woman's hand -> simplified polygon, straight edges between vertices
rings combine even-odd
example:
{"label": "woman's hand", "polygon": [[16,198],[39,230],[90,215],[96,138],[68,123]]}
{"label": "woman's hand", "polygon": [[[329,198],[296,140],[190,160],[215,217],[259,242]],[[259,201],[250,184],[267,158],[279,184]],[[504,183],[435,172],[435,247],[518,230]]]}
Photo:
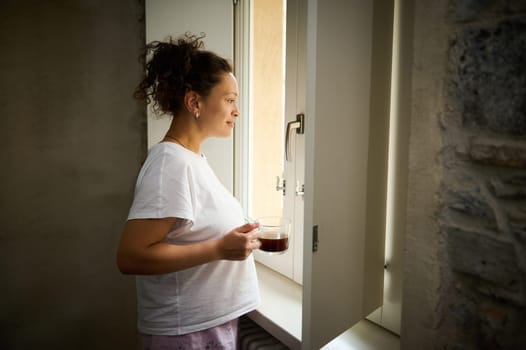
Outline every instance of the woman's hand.
{"label": "woman's hand", "polygon": [[254,249],[258,249],[261,244],[258,238],[258,231],[259,223],[248,223],[234,229],[219,239],[218,244],[218,248],[222,259],[231,260],[244,260],[251,254]]}

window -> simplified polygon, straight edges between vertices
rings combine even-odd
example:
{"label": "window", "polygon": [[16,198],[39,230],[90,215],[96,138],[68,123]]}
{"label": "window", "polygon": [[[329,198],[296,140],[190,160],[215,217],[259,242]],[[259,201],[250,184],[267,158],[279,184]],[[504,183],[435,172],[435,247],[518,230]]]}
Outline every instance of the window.
{"label": "window", "polygon": [[283,178],[284,110],[285,67],[284,46],[285,41],[284,32],[285,15],[284,6],[285,0],[274,0],[270,1],[254,0],[253,2],[251,33],[252,31],[251,52],[251,71],[250,80],[252,89],[251,94],[250,118],[252,126],[250,136],[250,156],[252,160],[250,170],[250,185],[247,189],[250,198],[248,210],[251,217],[274,216],[281,216],[283,209],[283,196],[281,191],[275,190],[275,186]]}
{"label": "window", "polygon": [[[281,266],[275,257],[258,256],[259,260],[302,285],[300,316],[303,325],[284,326],[291,335],[299,334],[305,348],[320,346],[350,325],[360,320],[381,305],[384,294],[383,282],[386,188],[391,61],[393,2],[363,0],[322,6],[314,1],[287,0],[284,27],[284,113],[281,127],[282,147],[287,123],[296,121],[296,115],[305,112],[305,136],[291,134],[291,161],[282,160],[282,177],[286,182],[286,194],[282,198],[284,216],[294,217],[294,245],[288,259]],[[237,27],[236,33],[244,35],[245,58],[240,60],[238,55],[235,62],[244,64],[241,82],[247,89],[245,93],[252,92],[254,66],[267,64],[265,60],[256,62],[254,28],[257,1],[242,0],[248,10],[241,27]],[[294,283],[288,284],[289,289],[280,300],[274,291],[285,286],[276,282],[290,281],[265,269],[259,269],[264,272],[262,293],[270,289],[260,310],[265,319],[275,320],[276,324],[287,325],[286,317],[292,309],[281,304],[277,309],[275,303],[290,301],[290,290],[299,286]],[[241,177],[241,193],[246,196],[245,207],[250,207],[251,174],[256,167],[251,149],[255,114],[251,109],[255,101],[249,100],[244,115],[248,118],[246,140],[242,134],[236,144],[239,153],[248,145],[246,173]],[[319,241],[319,250],[313,253],[308,247],[315,241],[315,227]],[[389,312],[385,307],[376,321],[385,326],[384,317]],[[306,182],[305,199],[301,194],[303,178]],[[394,278],[395,260],[388,273]],[[276,174],[271,174],[266,181],[275,180]],[[389,300],[392,305],[399,301]]]}
{"label": "window", "polygon": [[283,216],[292,219],[291,234],[288,251],[281,255],[268,256],[263,252],[255,252],[256,260],[301,283],[303,242],[302,237],[302,178],[303,170],[301,136],[297,129],[290,128],[289,139],[289,158],[285,158],[285,146],[287,125],[297,119],[296,115],[304,111],[297,111],[297,51],[288,49],[296,46],[293,26],[295,22],[287,18],[287,0],[253,0],[241,2],[237,8],[236,31],[237,36],[236,45],[238,49],[236,61],[236,74],[239,80],[242,97],[242,115],[237,132],[244,135],[236,135],[236,149],[238,164],[248,165],[236,172],[236,193],[243,203],[247,216],[254,218],[269,216]]}

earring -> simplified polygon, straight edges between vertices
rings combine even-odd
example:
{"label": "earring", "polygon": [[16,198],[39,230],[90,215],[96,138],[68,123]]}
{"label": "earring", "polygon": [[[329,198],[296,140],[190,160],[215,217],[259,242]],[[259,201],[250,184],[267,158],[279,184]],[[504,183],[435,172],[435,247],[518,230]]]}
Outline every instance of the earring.
{"label": "earring", "polygon": [[199,119],[199,112],[196,112],[194,116],[195,120]]}

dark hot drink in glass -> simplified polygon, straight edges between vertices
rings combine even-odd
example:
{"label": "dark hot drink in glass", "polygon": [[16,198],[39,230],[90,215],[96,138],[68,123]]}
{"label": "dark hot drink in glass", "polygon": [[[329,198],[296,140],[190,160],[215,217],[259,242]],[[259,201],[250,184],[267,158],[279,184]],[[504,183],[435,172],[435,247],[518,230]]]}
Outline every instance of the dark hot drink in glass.
{"label": "dark hot drink in glass", "polygon": [[259,239],[261,243],[260,250],[269,254],[282,254],[288,249],[289,243],[289,233],[291,221],[289,219],[280,217],[265,217],[258,220],[260,224],[259,231]]}

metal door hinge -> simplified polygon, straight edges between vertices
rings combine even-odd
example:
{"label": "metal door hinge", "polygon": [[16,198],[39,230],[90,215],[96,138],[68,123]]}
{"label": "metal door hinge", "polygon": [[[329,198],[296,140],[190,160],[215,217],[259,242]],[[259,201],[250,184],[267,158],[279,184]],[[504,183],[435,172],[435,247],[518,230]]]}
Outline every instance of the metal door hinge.
{"label": "metal door hinge", "polygon": [[296,181],[296,186],[295,190],[296,196],[304,196],[304,184],[300,184],[300,182],[298,181]]}
{"label": "metal door hinge", "polygon": [[276,176],[276,188],[275,186],[276,191],[280,191],[281,190],[284,197],[286,194],[286,181],[285,179],[281,179],[280,176]]}
{"label": "metal door hinge", "polygon": [[318,250],[318,246],[319,242],[318,237],[318,225],[314,225],[313,228],[313,235],[312,246],[312,250],[313,252],[317,252]]}

